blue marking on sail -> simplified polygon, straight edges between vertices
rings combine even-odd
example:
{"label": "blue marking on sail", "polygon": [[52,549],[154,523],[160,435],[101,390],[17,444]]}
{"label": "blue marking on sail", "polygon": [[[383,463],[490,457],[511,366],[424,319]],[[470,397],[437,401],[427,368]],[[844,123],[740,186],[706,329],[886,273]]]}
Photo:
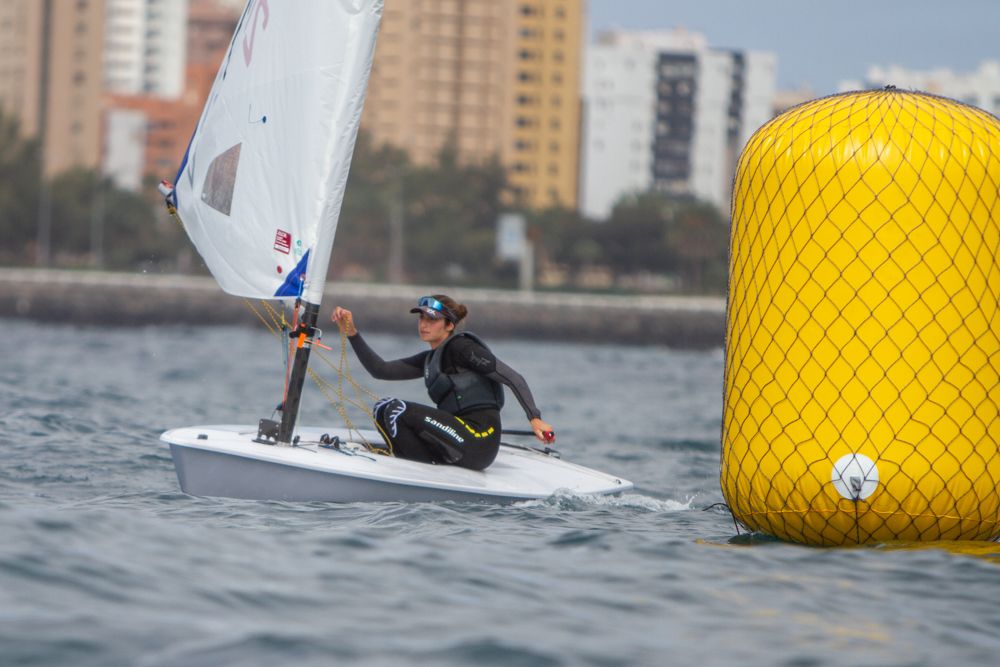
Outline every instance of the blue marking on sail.
{"label": "blue marking on sail", "polygon": [[304,280],[309,258],[311,250],[306,252],[293,271],[289,273],[284,282],[274,294],[275,297],[299,297],[302,293],[304,285]]}
{"label": "blue marking on sail", "polygon": [[170,195],[173,199],[172,203],[177,208],[177,198],[176,187],[180,182],[181,177],[187,166],[192,143],[197,132],[197,126],[195,131],[190,138],[179,168],[174,179],[175,190]]}

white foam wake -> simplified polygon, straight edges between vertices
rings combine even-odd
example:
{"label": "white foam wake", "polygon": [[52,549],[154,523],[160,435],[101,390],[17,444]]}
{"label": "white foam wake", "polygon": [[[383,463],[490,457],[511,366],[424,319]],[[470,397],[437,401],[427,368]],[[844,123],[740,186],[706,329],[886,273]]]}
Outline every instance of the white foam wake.
{"label": "white foam wake", "polygon": [[544,499],[526,501],[516,504],[521,507],[530,507],[552,505],[558,506],[568,509],[578,509],[600,507],[646,510],[652,512],[671,512],[691,510],[694,498],[689,498],[683,502],[670,499],[659,499],[640,494],[630,493],[615,495],[580,495],[561,490]]}

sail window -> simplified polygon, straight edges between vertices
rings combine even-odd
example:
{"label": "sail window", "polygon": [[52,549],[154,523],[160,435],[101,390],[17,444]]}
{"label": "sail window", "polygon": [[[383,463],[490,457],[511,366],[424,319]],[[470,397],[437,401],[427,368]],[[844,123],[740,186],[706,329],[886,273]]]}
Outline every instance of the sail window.
{"label": "sail window", "polygon": [[201,197],[203,202],[209,206],[228,216],[230,215],[236,175],[240,157],[241,144],[237,144],[214,158],[208,169]]}

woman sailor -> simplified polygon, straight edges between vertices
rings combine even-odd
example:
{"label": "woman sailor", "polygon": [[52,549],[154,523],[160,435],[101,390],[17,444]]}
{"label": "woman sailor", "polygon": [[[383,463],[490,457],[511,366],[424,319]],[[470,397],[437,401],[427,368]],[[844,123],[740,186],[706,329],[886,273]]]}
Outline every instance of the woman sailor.
{"label": "woman sailor", "polygon": [[394,380],[418,379],[422,376],[436,408],[393,398],[384,398],[375,404],[373,417],[396,457],[423,462],[450,464],[481,471],[493,462],[498,452],[501,434],[500,410],[504,403],[503,384],[510,388],[528,417],[533,432],[543,443],[554,440],[553,427],[544,421],[522,376],[497,358],[480,338],[469,332],[456,333],[455,328],[468,314],[468,308],[445,295],[424,296],[410,312],[419,314],[418,336],[431,348],[405,358],[386,361],[371,349],[356,328],[351,311],[336,307],[331,318],[346,335],[363,366],[375,379]]}

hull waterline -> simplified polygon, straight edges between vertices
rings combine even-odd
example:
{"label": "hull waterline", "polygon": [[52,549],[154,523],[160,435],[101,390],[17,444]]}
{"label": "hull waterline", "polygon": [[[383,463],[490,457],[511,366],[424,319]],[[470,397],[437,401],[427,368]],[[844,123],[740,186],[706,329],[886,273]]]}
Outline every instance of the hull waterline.
{"label": "hull waterline", "polygon": [[[451,466],[430,465],[373,454],[356,444],[347,442],[338,449],[319,447],[320,435],[327,434],[346,440],[349,432],[337,429],[299,429],[300,447],[282,447],[254,442],[256,430],[246,426],[205,426],[170,430],[160,437],[171,450],[181,489],[190,495],[265,500],[347,502],[474,502],[505,503],[545,498],[559,491],[583,495],[609,495],[631,490],[630,481],[560,460],[537,451],[502,447],[495,463],[485,471],[473,471]],[[361,434],[371,441],[378,441],[375,432]]]}

